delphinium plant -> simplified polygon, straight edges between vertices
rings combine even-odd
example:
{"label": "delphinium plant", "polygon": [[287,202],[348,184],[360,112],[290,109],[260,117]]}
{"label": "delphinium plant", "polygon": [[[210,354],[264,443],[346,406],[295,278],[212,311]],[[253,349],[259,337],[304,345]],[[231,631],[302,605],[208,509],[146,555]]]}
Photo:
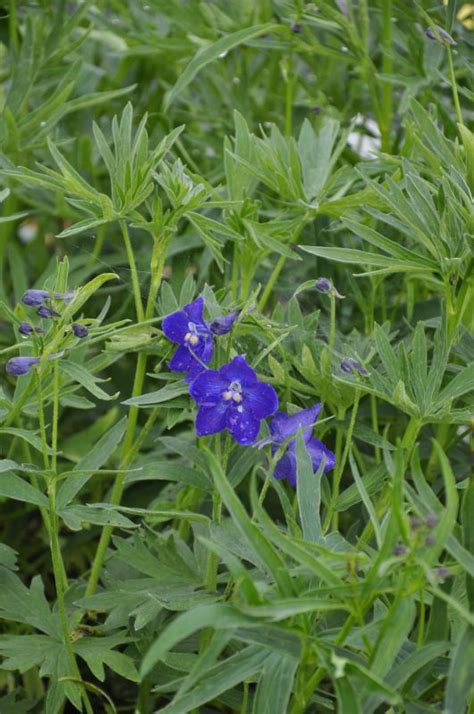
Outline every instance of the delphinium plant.
{"label": "delphinium plant", "polygon": [[473,539],[474,496],[469,441],[472,420],[473,352],[472,204],[474,155],[469,56],[473,25],[470,5],[395,0],[298,2],[131,2],[9,4],[0,23],[2,76],[0,266],[0,714],[84,712],[282,714],[474,711],[474,578]]}

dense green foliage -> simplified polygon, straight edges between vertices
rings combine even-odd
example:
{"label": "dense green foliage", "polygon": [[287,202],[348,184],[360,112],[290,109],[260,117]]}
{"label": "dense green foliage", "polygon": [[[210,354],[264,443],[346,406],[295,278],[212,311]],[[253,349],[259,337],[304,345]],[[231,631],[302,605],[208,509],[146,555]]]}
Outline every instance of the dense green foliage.
{"label": "dense green foliage", "polygon": [[[474,494],[469,447],[474,363],[472,248],[474,169],[471,9],[456,2],[389,0],[152,0],[10,1],[1,13],[0,224],[0,714],[73,712],[284,714],[474,713]],[[326,474],[314,470],[301,432],[296,436],[297,489],[272,476],[281,451],[238,445],[226,434],[195,438],[196,407],[181,376],[167,367],[174,348],[161,331],[162,320],[202,294],[208,319],[239,310],[232,332],[218,338],[213,369],[240,353],[278,393],[281,410],[290,413],[325,402],[314,434],[336,454],[336,467]],[[40,320],[20,298],[30,288],[63,295],[49,303],[59,316]],[[13,376],[7,361],[22,355],[38,358],[23,376]],[[323,275],[331,289],[318,292],[314,282]],[[24,321],[44,329],[25,336]]]}

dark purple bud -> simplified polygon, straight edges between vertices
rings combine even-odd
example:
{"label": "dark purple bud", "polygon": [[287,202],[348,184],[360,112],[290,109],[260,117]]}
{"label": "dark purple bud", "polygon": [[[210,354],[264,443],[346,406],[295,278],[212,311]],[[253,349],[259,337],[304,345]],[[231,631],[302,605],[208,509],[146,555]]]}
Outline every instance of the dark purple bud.
{"label": "dark purple bud", "polygon": [[29,324],[29,323],[24,321],[20,324],[19,329],[20,334],[27,336],[31,335],[34,331],[34,330],[33,326]]}
{"label": "dark purple bud", "polygon": [[21,300],[25,305],[32,306],[42,305],[44,301],[50,298],[49,292],[44,290],[40,290],[30,289],[25,292],[22,297]]}
{"label": "dark purple bud", "polygon": [[330,291],[332,287],[332,282],[328,279],[323,277],[319,277],[315,282],[315,287],[318,291],[322,293],[326,293]]}
{"label": "dark purple bud", "polygon": [[89,332],[87,327],[83,325],[77,323],[73,323],[72,326],[72,330],[75,336],[79,338],[84,338],[88,336]]}
{"label": "dark purple bud", "polygon": [[55,293],[54,296],[55,299],[64,301],[68,305],[73,299],[75,295],[75,291],[68,291],[64,293]]}
{"label": "dark purple bud", "polygon": [[296,34],[301,32],[302,28],[302,25],[299,23],[293,23],[291,27],[291,31]]}
{"label": "dark purple bud", "polygon": [[45,306],[46,305],[42,305],[42,306],[38,308],[37,313],[39,317],[47,319],[60,317],[60,314],[54,310]]}
{"label": "dark purple bud", "polygon": [[435,545],[436,541],[435,537],[431,535],[428,535],[425,539],[425,545],[429,547]]}
{"label": "dark purple bud", "polygon": [[6,365],[6,372],[11,375],[17,377],[26,374],[30,370],[32,366],[39,363],[39,358],[35,357],[16,357],[9,360]]}
{"label": "dark purple bud", "polygon": [[311,112],[315,115],[319,115],[321,112],[322,111],[320,106],[319,105],[315,105],[311,107]]}
{"label": "dark purple bud", "polygon": [[423,524],[423,520],[418,516],[411,516],[410,519],[410,526],[412,529],[416,529],[420,528]]}
{"label": "dark purple bud", "polygon": [[216,335],[222,335],[226,334],[231,331],[232,328],[235,321],[239,315],[239,312],[234,312],[227,315],[218,317],[211,321],[209,325],[209,328],[212,333]]}
{"label": "dark purple bud", "polygon": [[401,543],[397,543],[394,548],[392,553],[396,556],[402,556],[407,554],[408,552],[408,548],[404,545]]}
{"label": "dark purple bud", "polygon": [[433,513],[430,513],[426,518],[426,524],[429,529],[433,528],[437,525],[438,519],[437,515]]}
{"label": "dark purple bud", "polygon": [[348,357],[342,361],[340,366],[342,371],[349,374],[355,371],[356,372],[363,376],[367,376],[370,374],[361,363],[353,358]]}
{"label": "dark purple bud", "polygon": [[450,34],[440,27],[436,25],[436,31],[430,26],[425,32],[425,36],[429,39],[433,41],[439,41],[446,44],[453,45],[457,44]]}
{"label": "dark purple bud", "polygon": [[448,567],[443,566],[439,566],[439,567],[432,569],[432,573],[435,577],[437,579],[442,582],[443,582],[448,578],[451,576],[451,572]]}

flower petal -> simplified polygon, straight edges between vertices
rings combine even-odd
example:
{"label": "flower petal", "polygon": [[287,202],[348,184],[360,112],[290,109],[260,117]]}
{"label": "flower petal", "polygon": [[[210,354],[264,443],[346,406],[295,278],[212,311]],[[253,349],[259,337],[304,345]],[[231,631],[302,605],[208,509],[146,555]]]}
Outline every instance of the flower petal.
{"label": "flower petal", "polygon": [[312,461],[313,468],[316,472],[319,467],[323,458],[325,459],[324,474],[331,470],[335,466],[336,460],[334,453],[327,448],[323,443],[315,438],[313,437],[307,441],[306,446]]}
{"label": "flower petal", "polygon": [[229,363],[221,367],[220,371],[223,377],[226,379],[227,383],[234,381],[239,381],[242,386],[252,385],[258,381],[257,375],[247,362],[243,356],[238,355]]}
{"label": "flower petal", "polygon": [[202,406],[213,406],[221,402],[225,405],[222,401],[222,395],[227,387],[227,383],[222,377],[219,371],[211,370],[205,370],[193,381],[190,387],[190,394],[197,403]]}
{"label": "flower petal", "polygon": [[[275,443],[281,443],[293,435],[295,435],[300,427],[308,427],[315,423],[323,406],[321,402],[311,407],[300,411],[296,414],[290,416],[281,412],[277,413],[270,422],[269,429]],[[311,436],[311,431],[307,428],[305,428],[305,435]]]}
{"label": "flower petal", "polygon": [[181,372],[186,372],[190,371],[194,364],[199,364],[193,356],[186,346],[180,345],[176,350],[172,358],[169,363],[169,368],[174,371]]}
{"label": "flower petal", "polygon": [[255,442],[258,436],[260,429],[260,421],[254,417],[250,410],[242,409],[242,411],[238,411],[238,408],[228,408],[226,416],[226,425],[233,438],[241,445],[249,445]]}
{"label": "flower petal", "polygon": [[198,437],[204,436],[217,433],[223,430],[226,426],[226,414],[227,408],[225,404],[221,402],[214,406],[201,406],[198,411],[196,419],[196,432]]}
{"label": "flower petal", "polygon": [[209,324],[209,328],[212,333],[216,335],[223,335],[231,331],[234,323],[240,313],[238,312],[233,312],[227,315],[217,317]]}
{"label": "flower petal", "polygon": [[244,409],[250,409],[253,415],[258,419],[263,419],[274,413],[278,407],[278,397],[275,390],[270,384],[263,382],[257,382],[254,386],[248,387],[244,390]]}
{"label": "flower petal", "polygon": [[183,310],[189,321],[199,324],[204,324],[203,312],[204,310],[204,300],[202,295],[195,300],[184,307]]}
{"label": "flower petal", "polygon": [[162,323],[162,330],[167,338],[172,341],[179,344],[183,344],[185,336],[189,331],[189,317],[182,311],[178,311],[165,317]]}
{"label": "flower petal", "polygon": [[279,480],[287,479],[292,486],[295,487],[297,479],[297,466],[295,454],[293,450],[288,450],[276,464],[273,475]]}

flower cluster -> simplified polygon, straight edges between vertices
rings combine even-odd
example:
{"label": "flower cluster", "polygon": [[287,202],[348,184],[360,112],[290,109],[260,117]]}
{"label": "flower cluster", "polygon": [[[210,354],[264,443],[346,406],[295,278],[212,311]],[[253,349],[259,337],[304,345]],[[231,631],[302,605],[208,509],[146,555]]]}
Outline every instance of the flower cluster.
{"label": "flower cluster", "polygon": [[208,323],[204,318],[204,300],[199,296],[195,301],[165,318],[162,325],[163,332],[168,339],[179,345],[169,364],[172,370],[186,373],[185,381],[190,384],[189,391],[198,406],[196,421],[196,432],[198,437],[206,436],[227,430],[237,443],[250,446],[256,442],[262,421],[275,414],[269,424],[270,438],[261,443],[271,443],[272,455],[283,448],[284,452],[277,462],[274,474],[277,479],[287,479],[291,485],[296,486],[296,442],[295,437],[299,427],[303,428],[304,438],[315,472],[323,461],[325,473],[335,466],[335,455],[319,441],[310,434],[323,405],[318,404],[293,416],[289,416],[277,411],[279,404],[278,397],[272,385],[259,380],[255,372],[243,356],[239,355],[216,370],[208,368],[214,352],[214,336],[229,333],[239,313],[234,312]]}
{"label": "flower cluster", "polygon": [[[43,320],[56,320],[61,317],[61,303],[68,305],[73,299],[75,294],[72,290],[63,293],[55,292],[51,294],[49,291],[40,289],[28,289],[22,296],[21,301],[25,306],[36,309],[36,315]],[[7,363],[5,369],[10,376],[18,377],[28,373],[32,367],[40,363],[40,358],[35,356],[21,356],[10,359]],[[18,326],[18,330],[21,336],[35,338],[45,333],[45,328],[41,325],[35,325],[23,319]],[[88,336],[88,329],[85,325],[78,323],[73,323],[70,327],[72,334],[77,338],[82,339]],[[47,359],[54,359],[59,355],[50,355]]]}

